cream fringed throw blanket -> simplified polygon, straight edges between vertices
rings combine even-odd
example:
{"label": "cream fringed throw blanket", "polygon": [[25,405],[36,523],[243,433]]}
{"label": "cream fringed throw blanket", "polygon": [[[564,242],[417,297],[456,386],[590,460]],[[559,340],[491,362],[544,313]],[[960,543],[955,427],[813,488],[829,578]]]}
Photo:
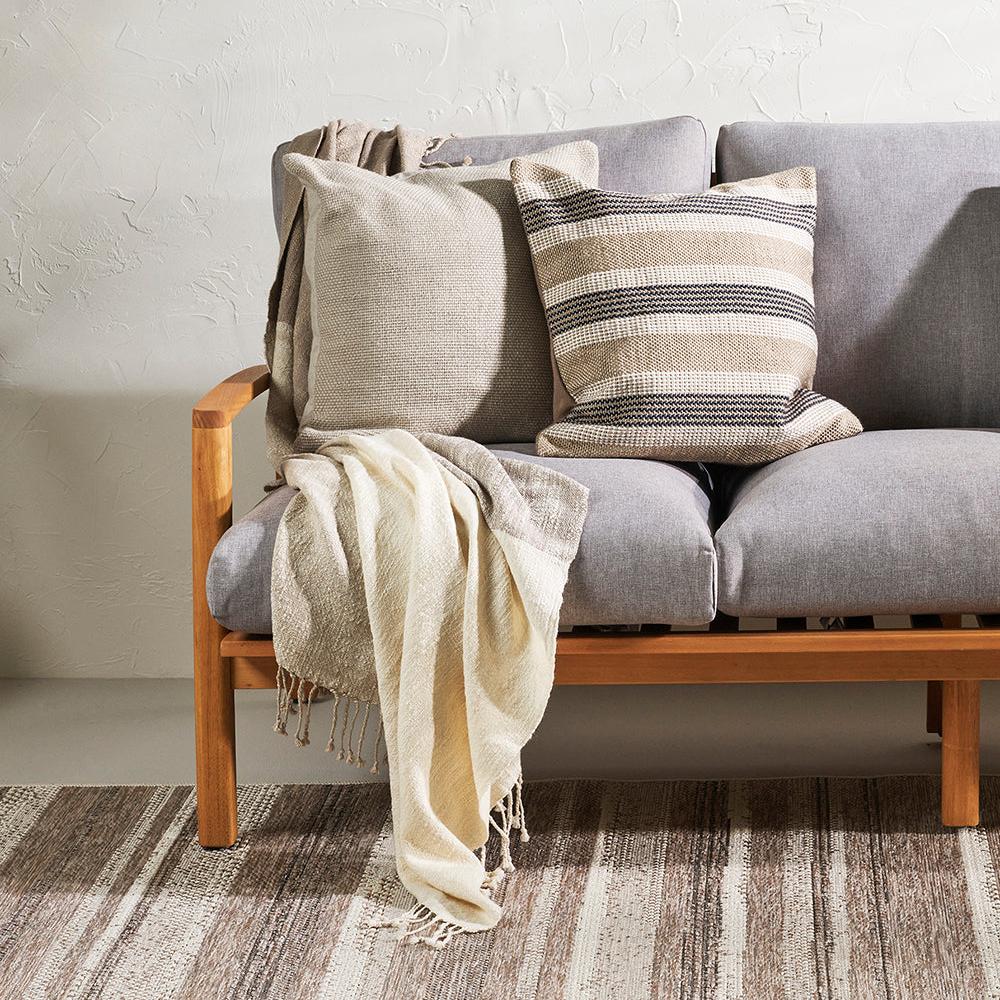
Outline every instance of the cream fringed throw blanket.
{"label": "cream fringed throw blanket", "polygon": [[[510,836],[528,839],[520,793],[520,753],[541,718],[552,686],[555,644],[562,593],[586,515],[586,489],[543,466],[500,458],[469,440],[395,430],[335,433],[315,454],[289,454],[295,406],[285,414],[268,412],[270,439],[286,481],[298,491],[283,515],[272,560],[272,607],[275,649],[280,666],[277,729],[285,732],[294,701],[298,700],[297,740],[306,744],[317,690],[332,694],[333,717],[327,748],[358,766],[388,762],[397,868],[402,882],[417,900],[413,908],[395,923],[405,935],[441,947],[455,932],[488,930],[501,916],[489,890],[511,868]],[[282,392],[275,406],[294,404],[298,352],[308,341],[308,294],[302,295],[300,214],[289,223],[272,303],[268,355]],[[296,308],[282,308],[286,292],[294,297]],[[500,852],[487,846],[492,830]],[[317,150],[340,148],[320,141]]]}

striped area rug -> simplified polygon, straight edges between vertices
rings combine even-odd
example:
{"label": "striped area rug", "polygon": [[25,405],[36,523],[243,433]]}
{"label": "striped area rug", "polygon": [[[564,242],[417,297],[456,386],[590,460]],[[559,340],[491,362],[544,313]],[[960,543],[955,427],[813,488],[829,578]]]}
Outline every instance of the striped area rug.
{"label": "striped area rug", "polygon": [[600,998],[789,998],[981,999],[1000,996],[1000,778],[984,781],[984,827],[947,833],[937,825],[937,783],[931,778],[874,779],[642,783],[559,782],[531,785],[525,794],[533,839],[518,849],[518,870],[500,889],[506,914],[495,932],[458,939],[443,951],[396,942],[392,931],[368,929],[366,918],[409,905],[394,876],[386,786],[255,786],[240,789],[243,838],[233,850],[205,852],[196,845],[192,790],[181,787],[19,787],[0,790],[0,998],[192,998],[450,998]]}

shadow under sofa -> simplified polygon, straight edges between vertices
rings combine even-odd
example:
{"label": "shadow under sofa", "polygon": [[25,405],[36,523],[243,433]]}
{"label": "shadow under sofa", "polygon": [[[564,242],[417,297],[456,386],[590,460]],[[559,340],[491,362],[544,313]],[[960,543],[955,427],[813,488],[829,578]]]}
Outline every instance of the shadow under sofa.
{"label": "shadow under sofa", "polygon": [[[869,429],[857,437],[808,449],[758,469],[704,469],[648,460],[537,458],[530,444],[491,444],[496,451],[551,465],[590,487],[590,513],[566,589],[557,654],[556,683],[598,684],[901,680],[928,681],[928,730],[942,734],[942,821],[952,827],[978,823],[979,682],[1000,677],[1000,435],[1000,403],[995,397],[1000,280],[1000,124],[846,126],[743,123],[722,129],[716,154],[720,181],[761,175],[806,162],[817,167],[820,194],[815,276],[820,352],[816,386],[853,409]],[[193,412],[193,510],[196,721],[200,840],[206,846],[227,846],[236,840],[234,688],[274,686],[276,667],[270,633],[270,559],[278,522],[292,490],[279,488],[232,526],[232,418],[268,385],[268,370],[260,366],[234,376],[206,395]],[[667,189],[698,191],[709,182],[710,163],[703,126],[691,117],[570,133],[449,140],[436,156],[487,162],[577,138],[592,138],[600,149],[602,186],[645,194]],[[876,629],[880,615],[908,615],[911,628]],[[819,628],[819,617],[838,618],[844,628]],[[741,631],[740,618],[765,619]]]}

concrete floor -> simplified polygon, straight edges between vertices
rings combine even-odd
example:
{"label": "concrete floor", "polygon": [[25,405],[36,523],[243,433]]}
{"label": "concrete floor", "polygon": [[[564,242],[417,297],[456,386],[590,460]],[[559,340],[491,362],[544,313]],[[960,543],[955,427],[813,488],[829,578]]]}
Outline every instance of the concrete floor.
{"label": "concrete floor", "polygon": [[[939,743],[924,732],[924,687],[916,684],[556,688],[548,712],[524,756],[525,777],[677,778],[752,777],[800,775],[865,775],[936,772]],[[188,680],[30,680],[0,679],[0,784],[45,783],[191,783],[193,774],[192,691]],[[349,782],[371,777],[323,752],[328,704],[314,707],[315,742],[302,750],[272,732],[273,692],[237,692],[239,777],[243,783]],[[983,771],[1000,771],[1000,687],[986,683],[983,695]]]}

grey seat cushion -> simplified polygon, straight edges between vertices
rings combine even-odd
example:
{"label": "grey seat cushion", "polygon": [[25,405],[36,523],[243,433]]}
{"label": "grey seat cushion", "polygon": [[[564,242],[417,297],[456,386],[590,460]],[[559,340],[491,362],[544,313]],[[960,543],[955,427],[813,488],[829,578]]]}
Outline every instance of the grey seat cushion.
{"label": "grey seat cushion", "polygon": [[784,124],[746,122],[722,128],[716,148],[719,181],[759,176],[802,164],[817,167],[818,201],[814,278],[819,351],[815,388],[851,409],[868,429],[927,427],[1000,427],[1000,352],[997,348],[1000,326],[1000,122],[890,125]]}
{"label": "grey seat cushion", "polygon": [[[699,120],[686,115],[667,119],[566,131],[515,135],[456,137],[445,142],[427,159],[460,165],[468,155],[475,164],[487,164],[581,140],[593,141],[599,150],[599,183],[602,188],[639,194],[699,192],[708,186],[710,180],[711,158],[705,127]],[[289,147],[285,142],[273,153],[271,166],[272,192],[276,227],[281,216],[282,157]]]}
{"label": "grey seat cushion", "polygon": [[854,438],[816,446],[754,471],[735,489],[728,515],[715,533],[719,564],[719,610],[732,615],[766,616],[852,615],[1000,611],[1000,432],[973,430],[908,430],[868,432]]}
{"label": "grey seat cushion", "polygon": [[[504,445],[492,448],[497,454],[518,457],[557,469],[590,488],[589,510],[576,560],[571,564],[560,626],[655,623],[704,624],[715,616],[716,561],[709,521],[709,499],[693,473],[671,464],[645,460],[542,458],[534,456],[532,445]],[[207,576],[208,602],[215,618],[231,630],[266,634],[271,632],[270,585],[271,557],[278,524],[293,491],[285,486],[273,492],[228,530],[214,550]]]}

